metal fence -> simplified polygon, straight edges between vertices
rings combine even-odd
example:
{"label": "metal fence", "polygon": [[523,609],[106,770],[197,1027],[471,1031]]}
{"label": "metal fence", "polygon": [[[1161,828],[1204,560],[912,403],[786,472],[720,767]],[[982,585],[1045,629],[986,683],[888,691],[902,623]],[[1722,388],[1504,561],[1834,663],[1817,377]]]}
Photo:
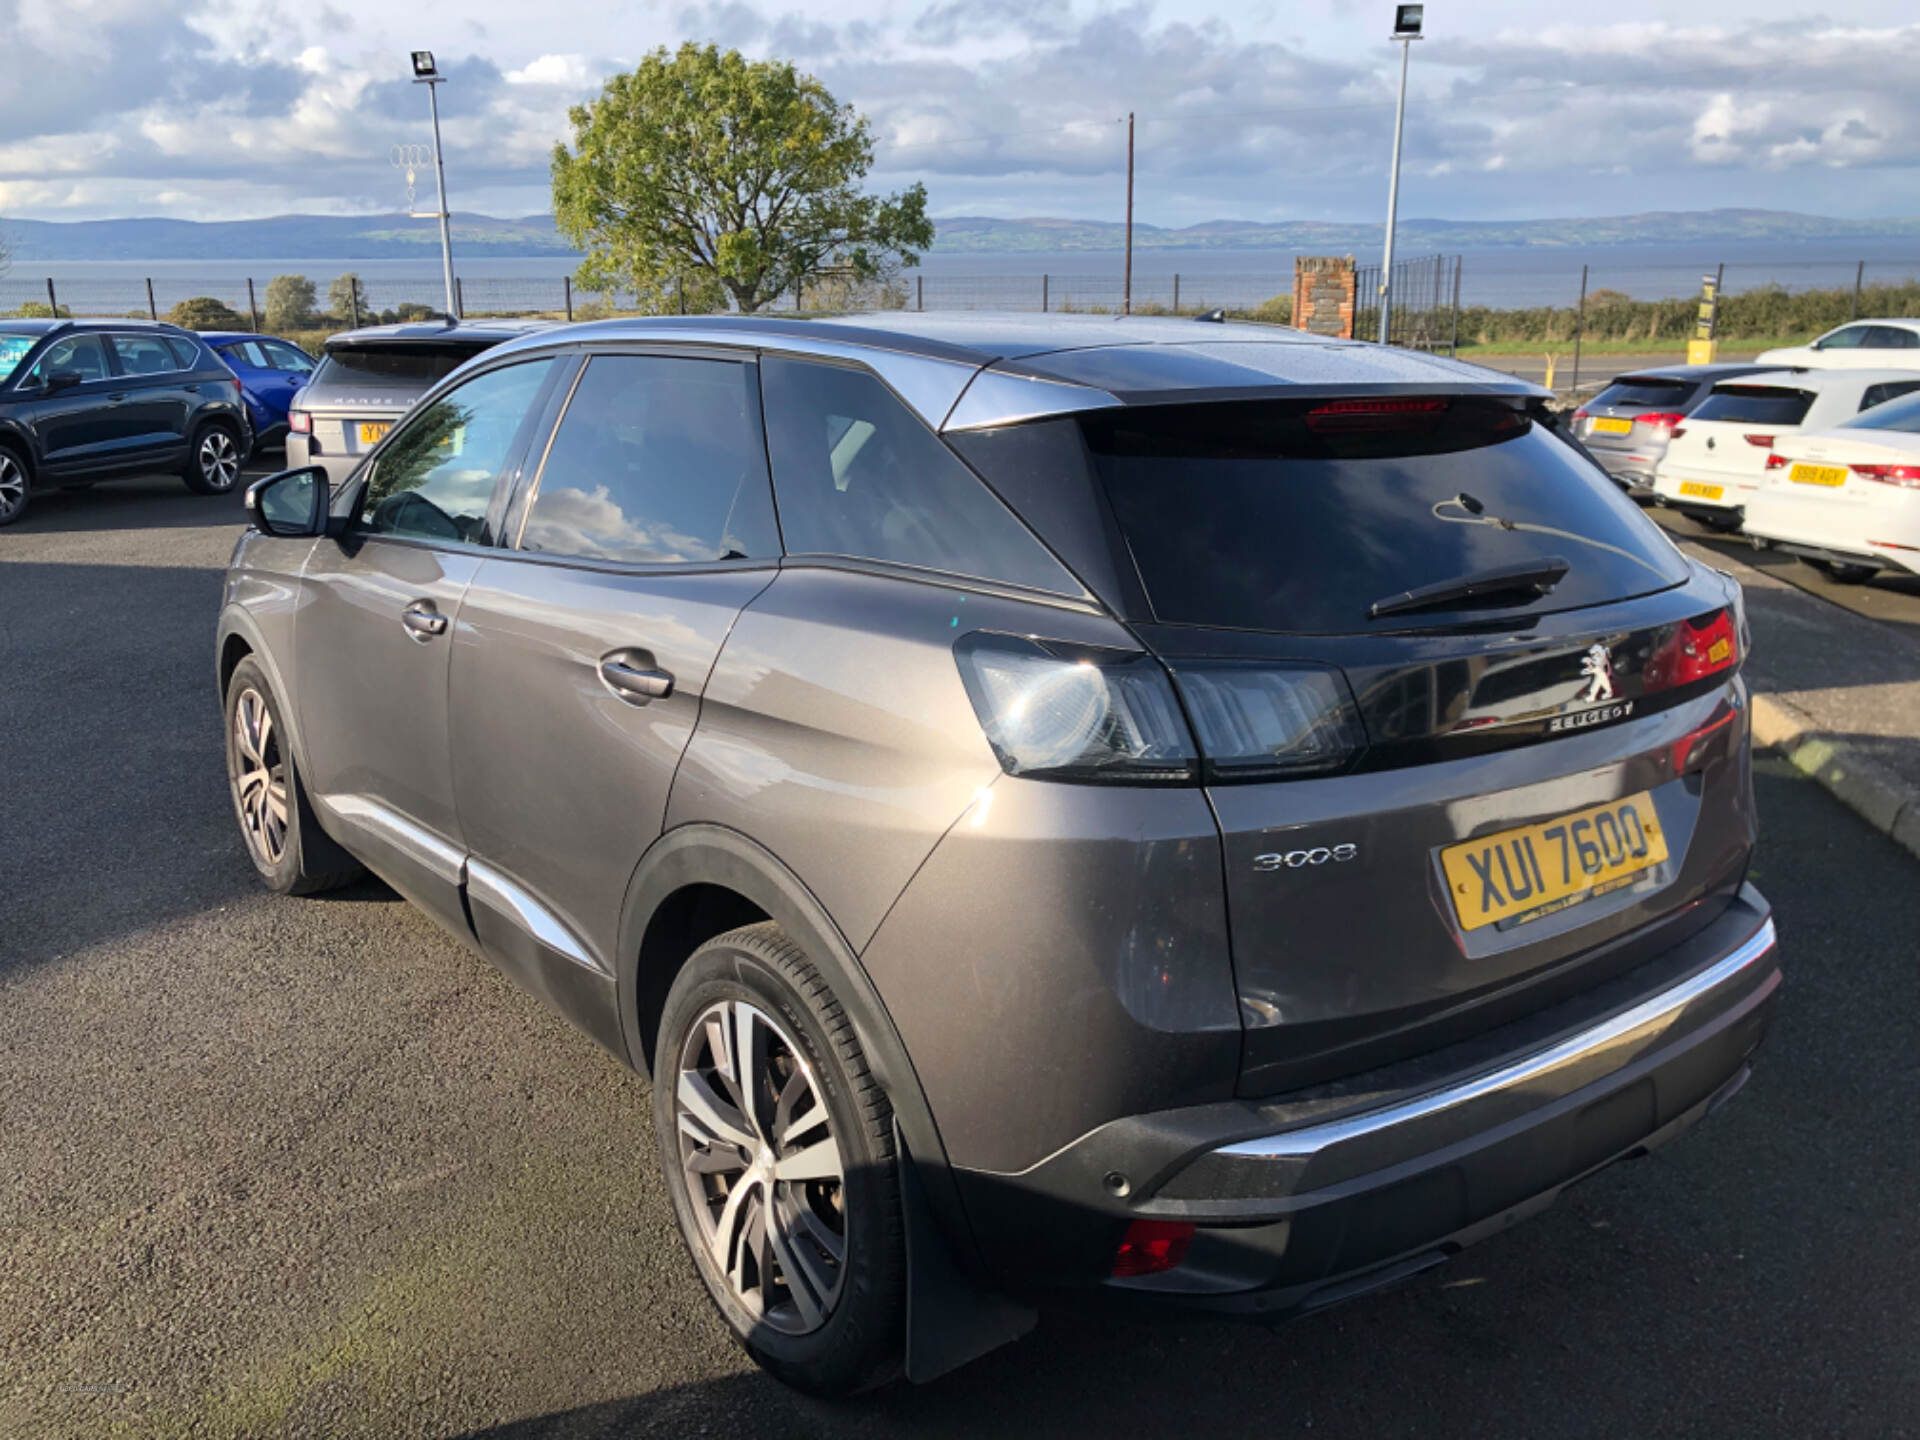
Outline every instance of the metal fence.
{"label": "metal fence", "polygon": [[[1437,255],[1398,262],[1393,266],[1389,310],[1389,344],[1452,354],[1456,348],[1462,258]],[[1379,337],[1382,266],[1369,266],[1356,269],[1355,336],[1373,341]]]}

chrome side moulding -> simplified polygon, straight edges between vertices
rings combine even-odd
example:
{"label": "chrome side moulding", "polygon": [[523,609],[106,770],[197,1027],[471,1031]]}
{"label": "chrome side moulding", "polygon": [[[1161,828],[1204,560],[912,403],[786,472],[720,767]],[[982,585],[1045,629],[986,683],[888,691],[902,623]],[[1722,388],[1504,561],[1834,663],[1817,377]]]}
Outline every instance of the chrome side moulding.
{"label": "chrome side moulding", "polygon": [[315,798],[326,812],[396,850],[442,881],[457,887],[462,881],[466,858],[463,852],[423,827],[367,796],[356,794],[336,794]]}
{"label": "chrome side moulding", "polygon": [[467,893],[470,903],[483,904],[517,925],[546,950],[608,979],[612,979],[612,971],[597,961],[557,916],[501,873],[481,861],[469,859],[467,863]]}
{"label": "chrome side moulding", "polygon": [[1604,1022],[1541,1051],[1464,1082],[1381,1109],[1221,1147],[1210,1153],[1246,1159],[1306,1160],[1333,1146],[1390,1129],[1504,1091],[1517,1091],[1557,1071],[1580,1065],[1614,1048],[1672,1023],[1688,1005],[1731,981],[1775,948],[1778,936],[1770,915],[1752,936],[1718,962]]}

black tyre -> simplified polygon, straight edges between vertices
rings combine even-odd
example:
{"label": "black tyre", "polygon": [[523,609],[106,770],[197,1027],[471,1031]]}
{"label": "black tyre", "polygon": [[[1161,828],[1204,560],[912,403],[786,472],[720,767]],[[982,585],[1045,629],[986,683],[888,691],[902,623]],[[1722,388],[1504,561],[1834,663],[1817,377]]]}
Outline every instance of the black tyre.
{"label": "black tyre", "polygon": [[1743,511],[1730,511],[1701,512],[1697,517],[1706,528],[1718,533],[1733,533],[1739,530],[1743,522]]}
{"label": "black tyre", "polygon": [[1839,584],[1858,584],[1868,582],[1880,572],[1877,566],[1825,560],[1811,560],[1807,562]]}
{"label": "black tyre", "polygon": [[322,831],[299,781],[281,709],[260,665],[250,655],[236,666],[227,688],[225,736],[230,791],[250,859],[268,888],[283,894],[312,895],[349,883],[362,875],[362,867]]}
{"label": "black tyre", "polygon": [[31,482],[27,462],[11,445],[0,445],[0,528],[12,523],[25,514],[30,498]]}
{"label": "black tyre", "polygon": [[207,421],[194,432],[181,474],[188,487],[199,494],[216,495],[231,493],[238,483],[245,458],[240,431],[227,421]]}
{"label": "black tyre", "polygon": [[806,953],[775,924],[768,922],[728,932],[701,947],[678,974],[666,1000],[654,1063],[654,1113],[667,1187],[695,1268],[737,1340],[762,1367],[792,1386],[819,1395],[842,1395],[882,1383],[898,1372],[904,1348],[905,1251],[890,1104],[867,1064],[850,1021]]}

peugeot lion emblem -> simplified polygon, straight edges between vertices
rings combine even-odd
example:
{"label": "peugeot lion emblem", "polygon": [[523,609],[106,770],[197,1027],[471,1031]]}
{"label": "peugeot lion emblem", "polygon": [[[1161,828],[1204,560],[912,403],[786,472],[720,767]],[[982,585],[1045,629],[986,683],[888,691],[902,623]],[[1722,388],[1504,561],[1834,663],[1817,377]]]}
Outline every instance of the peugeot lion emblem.
{"label": "peugeot lion emblem", "polygon": [[1583,700],[1590,704],[1613,699],[1614,691],[1610,650],[1606,644],[1597,642],[1587,650],[1582,663],[1582,675],[1589,684]]}

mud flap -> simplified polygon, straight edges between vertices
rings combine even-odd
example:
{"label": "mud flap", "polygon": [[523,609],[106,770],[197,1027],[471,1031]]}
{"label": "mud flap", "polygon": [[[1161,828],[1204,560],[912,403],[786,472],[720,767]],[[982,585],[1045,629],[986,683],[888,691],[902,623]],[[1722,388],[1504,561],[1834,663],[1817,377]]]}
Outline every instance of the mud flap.
{"label": "mud flap", "polygon": [[906,1377],[915,1384],[926,1383],[1027,1334],[1037,1322],[1037,1312],[997,1293],[980,1289],[958,1268],[931,1212],[915,1163],[895,1122],[895,1135],[907,1256]]}

